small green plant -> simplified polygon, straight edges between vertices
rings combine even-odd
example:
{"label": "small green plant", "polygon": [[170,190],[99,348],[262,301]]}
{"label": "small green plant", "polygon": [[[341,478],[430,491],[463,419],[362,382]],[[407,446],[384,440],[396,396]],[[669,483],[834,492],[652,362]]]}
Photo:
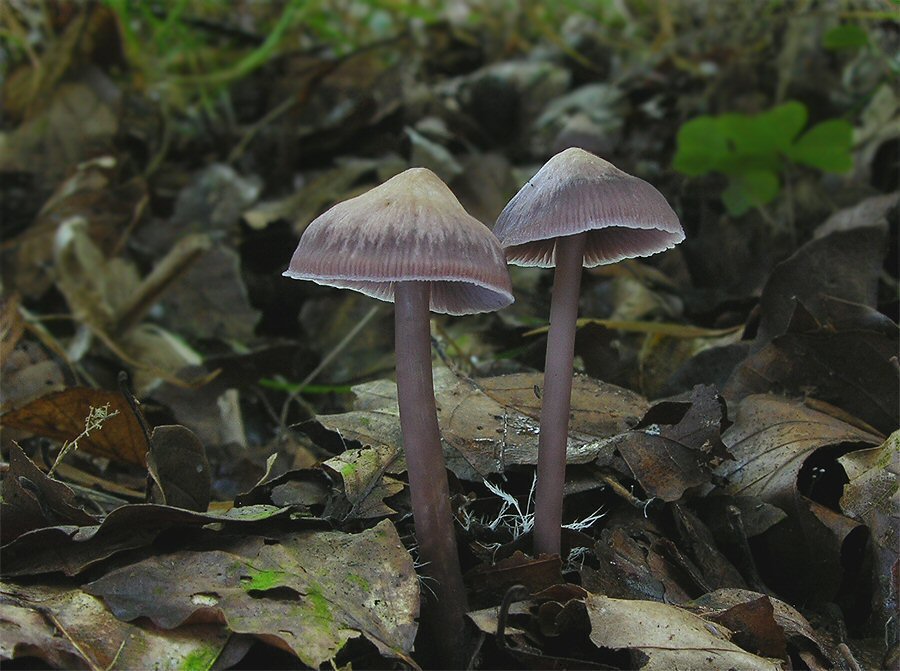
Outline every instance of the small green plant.
{"label": "small green plant", "polygon": [[89,413],[85,418],[84,429],[76,438],[71,441],[65,441],[48,473],[51,477],[54,472],[65,456],[79,447],[79,441],[90,436],[91,432],[101,430],[106,421],[119,414],[119,410],[109,411],[109,403],[99,407],[90,406]]}
{"label": "small green plant", "polygon": [[753,207],[767,204],[777,196],[781,187],[780,176],[790,162],[834,173],[845,172],[852,168],[852,126],[844,120],[834,119],[821,122],[801,133],[807,124],[808,114],[806,106],[799,102],[791,101],[756,115],[730,113],[717,116],[701,116],[684,123],[677,134],[677,150],[672,166],[684,175],[697,176],[717,172],[728,177],[728,185],[722,194],[722,200],[730,215],[739,216]]}
{"label": "small green plant", "polygon": [[868,34],[862,26],[855,24],[841,24],[831,29],[823,36],[822,45],[827,50],[834,51],[863,48],[870,44]]}

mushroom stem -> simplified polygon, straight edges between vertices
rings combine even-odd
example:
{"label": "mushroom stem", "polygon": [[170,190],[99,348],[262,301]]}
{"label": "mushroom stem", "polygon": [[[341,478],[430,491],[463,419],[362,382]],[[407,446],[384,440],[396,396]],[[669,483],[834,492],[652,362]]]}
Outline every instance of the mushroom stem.
{"label": "mushroom stem", "polygon": [[581,276],[587,233],[558,238],[555,248],[555,269],[542,396],[534,526],[534,550],[536,554],[560,554],[563,495],[565,478],[566,454],[573,374],[574,346]]}
{"label": "mushroom stem", "polygon": [[446,472],[439,431],[433,387],[430,325],[430,285],[426,282],[410,282],[395,283],[395,333],[396,371],[401,430],[406,459],[415,529],[424,574],[434,580],[426,583],[435,596],[427,603],[423,619],[431,631],[442,664],[463,664],[466,595],[459,562]]}

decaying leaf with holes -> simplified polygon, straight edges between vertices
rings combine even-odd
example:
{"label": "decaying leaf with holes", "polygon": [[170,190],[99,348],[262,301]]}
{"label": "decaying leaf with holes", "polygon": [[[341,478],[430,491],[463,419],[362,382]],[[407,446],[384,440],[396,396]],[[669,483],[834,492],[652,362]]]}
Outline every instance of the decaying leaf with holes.
{"label": "decaying leaf with holes", "polygon": [[867,525],[871,533],[874,547],[876,569],[873,573],[874,584],[872,597],[874,609],[885,622],[896,615],[898,597],[896,579],[898,567],[898,530],[900,526],[900,500],[898,484],[900,473],[900,431],[894,431],[881,446],[849,453],[837,459],[846,473],[849,481],[844,487],[840,502],[841,509],[846,515]]}
{"label": "decaying leaf with holes", "polygon": [[419,586],[409,553],[404,548],[392,524],[385,520],[371,529],[353,535],[336,531],[304,532],[237,539],[217,550],[185,551],[153,557],[114,571],[84,587],[89,593],[102,598],[117,618],[128,621],[144,616],[163,629],[178,627],[200,610],[221,614],[231,631],[252,634],[297,656],[314,669],[334,658],[349,639],[364,636],[385,656],[416,666],[409,656],[416,633],[419,604]]}
{"label": "decaying leaf with holes", "polygon": [[188,624],[170,632],[120,621],[106,608],[101,600],[77,588],[47,585],[0,583],[0,659],[6,660],[21,657],[36,657],[57,668],[126,669],[155,668],[183,668],[186,660],[194,660],[200,668],[207,668],[221,655],[231,636],[223,625],[214,623]]}
{"label": "decaying leaf with holes", "polygon": [[837,597],[839,590],[846,596],[861,595],[862,591],[848,588],[861,576],[862,546],[868,533],[860,523],[840,514],[838,506],[843,472],[836,458],[853,450],[880,444],[882,437],[838,420],[830,415],[807,408],[802,403],[771,395],[751,395],[738,405],[733,425],[723,434],[723,441],[735,459],[716,468],[716,474],[728,481],[724,489],[732,495],[755,496],[786,511],[787,517],[757,537],[754,546],[758,554],[767,558],[761,577],[769,587],[791,598],[827,600]]}

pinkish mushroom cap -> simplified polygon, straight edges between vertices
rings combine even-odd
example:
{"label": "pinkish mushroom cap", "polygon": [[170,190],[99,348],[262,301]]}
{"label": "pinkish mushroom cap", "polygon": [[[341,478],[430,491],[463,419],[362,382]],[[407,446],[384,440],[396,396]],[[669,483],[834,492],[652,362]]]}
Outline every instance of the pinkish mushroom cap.
{"label": "pinkish mushroom cap", "polygon": [[395,283],[409,281],[431,282],[430,310],[455,315],[494,311],[514,302],[503,249],[486,226],[468,214],[447,186],[432,171],[413,167],[359,196],[337,204],[314,220],[304,232],[284,275],[296,279],[303,279],[330,286],[353,289],[378,299],[393,302]]}
{"label": "pinkish mushroom cap", "polygon": [[608,162],[579,148],[569,148],[551,158],[511,200],[499,216],[494,231],[504,248],[510,263],[525,266],[551,267],[555,265],[555,242],[557,238],[587,232],[583,265],[587,267],[616,262],[628,258],[651,255],[673,247],[685,238],[677,216],[660,192],[646,181],[623,172]]}

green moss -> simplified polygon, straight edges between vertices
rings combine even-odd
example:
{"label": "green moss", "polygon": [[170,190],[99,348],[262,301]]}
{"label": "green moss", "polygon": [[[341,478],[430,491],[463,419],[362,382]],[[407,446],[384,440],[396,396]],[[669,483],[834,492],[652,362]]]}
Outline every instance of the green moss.
{"label": "green moss", "polygon": [[346,478],[355,476],[357,469],[356,465],[352,463],[347,463],[342,466],[340,470],[342,477]]}
{"label": "green moss", "polygon": [[179,668],[183,671],[207,671],[215,662],[219,653],[218,649],[210,647],[202,647],[188,654],[183,660]]}
{"label": "green moss", "polygon": [[347,579],[350,582],[355,584],[359,586],[363,591],[368,592],[370,591],[370,583],[364,578],[356,574],[348,574]]}
{"label": "green moss", "polygon": [[900,452],[900,430],[888,437],[883,446],[882,453],[878,455],[876,467],[880,469],[886,469],[890,467],[892,462],[895,457],[895,452]]}
{"label": "green moss", "polygon": [[241,576],[241,586],[246,592],[255,591],[264,591],[272,589],[281,585],[282,581],[283,572],[275,571],[259,571],[251,567],[247,567],[251,575]]}
{"label": "green moss", "polygon": [[308,603],[312,608],[312,615],[316,618],[324,622],[331,623],[333,618],[328,601],[324,596],[319,585],[313,583],[310,587],[306,595],[306,599]]}

